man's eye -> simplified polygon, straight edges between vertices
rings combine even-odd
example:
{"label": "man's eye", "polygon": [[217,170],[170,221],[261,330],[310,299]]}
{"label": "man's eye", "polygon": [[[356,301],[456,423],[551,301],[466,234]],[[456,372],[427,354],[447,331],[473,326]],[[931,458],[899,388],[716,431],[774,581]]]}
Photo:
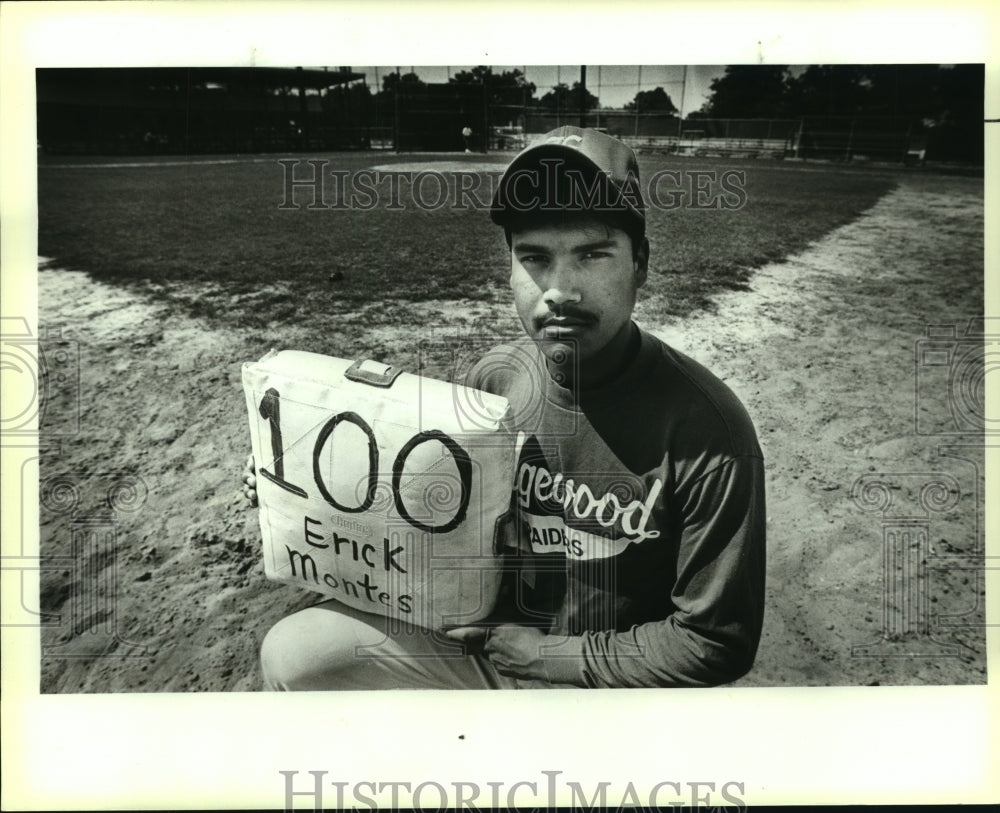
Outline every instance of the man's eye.
{"label": "man's eye", "polygon": [[537,265],[546,262],[547,258],[542,255],[526,255],[520,258],[520,263],[523,265]]}
{"label": "man's eye", "polygon": [[594,259],[602,259],[611,256],[608,252],[600,251],[594,251],[590,252],[583,253],[583,259],[591,260]]}

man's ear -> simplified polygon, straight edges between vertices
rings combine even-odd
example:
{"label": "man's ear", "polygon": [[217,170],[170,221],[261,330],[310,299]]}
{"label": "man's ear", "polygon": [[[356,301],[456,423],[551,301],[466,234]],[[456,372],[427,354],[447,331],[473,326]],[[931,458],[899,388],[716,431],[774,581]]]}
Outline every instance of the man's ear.
{"label": "man's ear", "polygon": [[634,267],[636,275],[636,287],[638,288],[643,286],[647,280],[648,272],[649,250],[650,250],[648,238],[644,238],[635,253],[634,260]]}

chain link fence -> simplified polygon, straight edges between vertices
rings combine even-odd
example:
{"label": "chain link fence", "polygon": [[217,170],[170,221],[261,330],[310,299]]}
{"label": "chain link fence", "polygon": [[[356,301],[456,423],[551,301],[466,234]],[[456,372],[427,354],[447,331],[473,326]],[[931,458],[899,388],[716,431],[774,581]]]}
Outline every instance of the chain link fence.
{"label": "chain link fence", "polygon": [[[360,146],[398,151],[459,152],[469,148],[479,152],[515,152],[531,144],[543,134],[563,125],[591,127],[615,136],[639,151],[702,157],[792,158],[858,162],[918,164],[928,159],[982,161],[981,129],[953,126],[933,127],[918,119],[898,117],[705,118],[696,113],[682,118],[672,113],[626,109],[547,109],[534,102],[513,103],[491,99],[483,86],[449,84],[399,88],[398,93],[382,93],[375,97],[373,121],[361,128],[372,134]],[[466,127],[473,132],[471,139],[463,139],[462,132]]]}
{"label": "chain link fence", "polygon": [[638,150],[685,156],[787,158],[915,163],[931,160],[983,162],[982,126],[952,124],[937,126],[918,119],[835,116],[798,118],[720,119],[641,109],[579,108],[585,93],[572,89],[545,107],[523,87],[449,82],[398,81],[389,88],[369,87],[367,74],[343,69],[338,73],[273,69],[268,74],[232,69],[219,77],[203,68],[201,81],[192,84],[191,71],[170,73],[166,82],[155,69],[101,69],[87,73],[47,70],[38,73],[38,128],[40,149],[56,154],[184,154],[384,150],[400,152],[512,152],[523,148],[544,133],[565,124],[596,128],[622,139]]}

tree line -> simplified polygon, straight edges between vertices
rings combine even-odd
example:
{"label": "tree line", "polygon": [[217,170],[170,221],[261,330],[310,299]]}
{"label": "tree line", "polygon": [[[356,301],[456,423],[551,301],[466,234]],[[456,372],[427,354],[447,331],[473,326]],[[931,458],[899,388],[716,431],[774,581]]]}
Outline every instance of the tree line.
{"label": "tree line", "polygon": [[[709,96],[700,109],[688,113],[684,119],[727,118],[880,117],[917,120],[926,126],[981,122],[983,115],[984,67],[977,64],[940,65],[928,64],[906,64],[898,65],[813,65],[803,68],[778,65],[726,65],[723,75],[711,81]],[[491,66],[478,66],[458,72],[449,79],[449,84],[482,86],[490,105],[570,112],[602,109],[599,98],[579,82],[557,84],[540,95],[537,86],[527,80],[521,69],[495,71]],[[679,112],[671,96],[661,85],[652,89],[638,91],[624,109],[644,113],[675,114]],[[415,90],[425,84],[416,73],[389,72],[382,77],[376,96],[392,96],[399,88]],[[364,84],[341,89],[342,93],[370,95],[370,91]]]}
{"label": "tree line", "polygon": [[984,69],[983,65],[965,64],[947,66],[928,64],[899,65],[814,65],[794,71],[787,66],[726,66],[723,76],[711,81],[709,98],[699,111],[692,113],[689,118],[723,118],[876,117],[917,120],[928,126],[947,124],[981,122],[983,117]]}

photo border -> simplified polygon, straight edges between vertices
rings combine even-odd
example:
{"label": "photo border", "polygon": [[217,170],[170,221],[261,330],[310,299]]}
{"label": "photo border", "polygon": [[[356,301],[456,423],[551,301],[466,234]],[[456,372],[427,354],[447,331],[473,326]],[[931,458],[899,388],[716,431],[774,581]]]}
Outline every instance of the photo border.
{"label": "photo border", "polygon": [[[987,605],[987,687],[899,687],[521,692],[422,692],[277,695],[261,693],[39,696],[40,647],[36,629],[3,629],[3,809],[121,807],[281,807],[285,781],[278,771],[327,771],[329,781],[531,782],[544,783],[543,770],[558,771],[590,792],[598,780],[649,788],[659,782],[743,782],[746,803],[988,802],[1000,800],[1000,779],[989,772],[1000,760],[997,695],[998,606]],[[344,37],[337,61],[355,64],[439,63],[443,31],[448,30],[447,60],[455,64],[577,63],[598,52],[603,64],[665,63],[987,62],[986,222],[997,222],[997,171],[1000,74],[987,55],[1000,53],[998,14],[985,3],[953,2],[945,9],[919,2],[750,6],[743,3],[623,4],[507,3],[469,13],[469,4],[243,4],[109,3],[5,3],[0,17],[2,230],[2,315],[27,318],[37,336],[37,195],[34,124],[34,68],[81,65],[291,65],[329,62],[331,35]],[[20,539],[20,524],[38,527],[30,510],[3,512],[3,554],[24,543],[24,555],[37,555],[38,539]],[[997,556],[998,514],[987,505],[987,555]],[[986,272],[986,313],[998,315],[998,282]],[[19,471],[1,470],[4,504],[19,488]],[[998,234],[986,232],[987,267],[997,269]],[[987,449],[987,482],[998,482],[998,449]],[[987,595],[1000,596],[1000,571],[986,571]],[[20,573],[26,594],[38,590],[38,573]],[[5,589],[3,615],[8,618],[18,591]],[[30,507],[33,495],[18,493],[17,502]]]}

